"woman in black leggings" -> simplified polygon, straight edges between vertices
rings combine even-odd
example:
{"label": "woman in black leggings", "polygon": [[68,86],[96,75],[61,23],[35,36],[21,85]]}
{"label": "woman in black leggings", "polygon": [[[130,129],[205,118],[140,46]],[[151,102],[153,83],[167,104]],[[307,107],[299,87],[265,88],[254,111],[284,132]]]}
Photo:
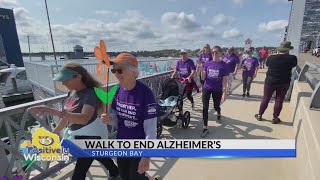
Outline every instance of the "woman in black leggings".
{"label": "woman in black leggings", "polygon": [[243,93],[242,97],[245,97],[246,94],[248,98],[250,95],[251,84],[253,80],[256,76],[258,71],[259,63],[257,59],[253,57],[253,52],[254,51],[250,50],[248,51],[247,52],[248,56],[247,58],[243,60],[242,65],[243,71],[242,75],[243,81]]}
{"label": "woman in black leggings", "polygon": [[209,132],[207,127],[208,125],[208,115],[209,101],[211,96],[212,96],[214,105],[214,109],[216,110],[218,115],[217,118],[220,123],[221,117],[221,111],[220,104],[225,101],[227,93],[227,89],[228,71],[225,62],[221,61],[221,54],[222,50],[220,46],[216,46],[212,49],[213,61],[209,61],[207,62],[203,65],[202,70],[201,77],[204,82],[202,97],[203,105],[203,113],[204,127],[202,132],[201,137],[205,137]]}

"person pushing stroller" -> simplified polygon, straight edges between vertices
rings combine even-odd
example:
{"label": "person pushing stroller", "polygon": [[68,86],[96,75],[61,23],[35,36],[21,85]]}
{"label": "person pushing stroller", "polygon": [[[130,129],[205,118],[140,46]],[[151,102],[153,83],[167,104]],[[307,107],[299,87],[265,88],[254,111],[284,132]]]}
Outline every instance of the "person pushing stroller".
{"label": "person pushing stroller", "polygon": [[193,60],[188,58],[188,54],[186,50],[184,49],[183,48],[180,52],[181,59],[177,62],[175,70],[171,78],[175,78],[179,72],[180,77],[180,81],[186,84],[186,86],[185,91],[188,99],[190,100],[193,111],[194,109],[194,101],[192,95],[193,88],[196,86],[196,82],[194,80],[194,76],[196,73],[196,67]]}

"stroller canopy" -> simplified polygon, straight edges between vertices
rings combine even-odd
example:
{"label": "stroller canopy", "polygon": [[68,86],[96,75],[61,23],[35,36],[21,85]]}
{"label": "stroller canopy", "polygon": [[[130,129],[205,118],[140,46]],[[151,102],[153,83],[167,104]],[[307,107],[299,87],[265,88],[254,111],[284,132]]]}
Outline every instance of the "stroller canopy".
{"label": "stroller canopy", "polygon": [[179,87],[177,82],[173,79],[169,78],[170,79],[167,79],[163,82],[162,87],[162,93],[160,97],[161,100],[164,100],[171,96],[179,96]]}

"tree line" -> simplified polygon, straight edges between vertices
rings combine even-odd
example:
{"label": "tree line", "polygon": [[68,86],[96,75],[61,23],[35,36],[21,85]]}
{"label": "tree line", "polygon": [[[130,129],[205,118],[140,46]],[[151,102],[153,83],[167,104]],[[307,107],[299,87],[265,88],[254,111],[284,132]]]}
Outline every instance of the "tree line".
{"label": "tree line", "polygon": [[[180,55],[180,49],[162,49],[164,50],[146,51],[135,51],[127,52],[133,54],[134,56],[141,57],[179,57]],[[201,50],[202,49],[194,49],[196,50],[187,49],[188,53],[189,51],[189,56],[197,56]],[[53,52],[41,52],[37,53],[31,53],[31,56],[52,55],[53,55]],[[122,52],[108,52],[109,56],[114,57],[121,53]],[[91,57],[95,56],[93,52],[84,52],[84,56],[88,57],[92,56]],[[71,53],[69,52],[56,52],[57,57],[58,56],[62,56]],[[234,48],[238,51],[242,51],[245,49],[242,47],[236,47]],[[22,53],[23,56],[29,56],[29,53]],[[226,52],[228,48],[224,47],[222,52]],[[274,49],[276,48],[274,47],[267,47],[269,50]],[[263,47],[257,47],[257,49],[261,49]]]}

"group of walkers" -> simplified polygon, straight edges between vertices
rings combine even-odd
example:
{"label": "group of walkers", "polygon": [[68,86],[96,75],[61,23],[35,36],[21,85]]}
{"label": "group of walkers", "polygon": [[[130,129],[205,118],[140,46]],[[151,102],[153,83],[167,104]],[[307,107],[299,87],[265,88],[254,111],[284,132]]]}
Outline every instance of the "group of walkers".
{"label": "group of walkers", "polygon": [[221,105],[232,92],[232,83],[238,71],[242,70],[243,93],[241,97],[250,97],[251,84],[256,77],[259,69],[265,68],[265,64],[268,67],[267,76],[265,80],[263,97],[258,114],[255,114],[255,118],[260,122],[274,92],[276,92],[274,111],[272,122],[274,125],[282,121],[279,118],[283,102],[291,81],[291,71],[297,64],[297,57],[288,53],[292,49],[291,42],[283,42],[278,48],[278,54],[269,56],[268,48],[264,47],[259,51],[254,48],[247,49],[243,54],[235,51],[235,48],[232,47],[228,49],[226,54],[223,54],[221,46],[214,46],[211,50],[209,44],[207,44],[203,47],[195,66],[194,60],[189,59],[185,50],[181,50],[181,59],[177,63],[175,71],[172,77],[174,77],[179,73],[181,78],[187,78],[189,83],[187,85],[187,96],[191,103],[193,110],[194,108],[194,101],[192,97],[192,88],[195,87],[195,73],[200,78],[200,82],[202,86],[202,109],[204,126],[200,137],[204,137],[209,133],[208,128],[208,114],[210,97],[211,99],[212,96],[214,108],[217,114],[217,122],[221,124]]}
{"label": "group of walkers", "polygon": [[[59,117],[59,121],[57,126],[53,132],[60,135],[62,130],[66,128],[64,132],[69,138],[78,139],[99,139],[108,138],[106,124],[117,126],[117,139],[156,139],[157,123],[156,100],[150,88],[141,82],[136,80],[139,74],[138,67],[138,62],[135,56],[128,53],[122,53],[110,62],[114,65],[111,71],[115,76],[119,83],[119,87],[114,98],[109,112],[106,112],[106,107],[97,97],[94,91],[94,87],[102,87],[80,64],[70,63],[63,66],[54,80],[59,81],[70,90],[61,111],[47,106],[37,106],[29,108],[28,111],[40,116],[45,115],[50,115]],[[203,47],[203,51],[200,55],[196,63],[192,60],[188,58],[188,54],[186,50],[180,50],[181,59],[177,63],[175,71],[172,77],[179,75],[186,85],[185,91],[194,109],[194,101],[192,95],[193,88],[197,86],[195,80],[195,76],[199,76],[202,86],[203,119],[204,127],[201,134],[202,138],[208,134],[208,111],[210,99],[212,96],[214,107],[217,113],[217,120],[221,121],[221,104],[225,101],[232,90],[232,81],[239,70],[242,69],[243,85],[243,97],[250,96],[250,89],[252,81],[256,76],[259,68],[264,68],[265,59],[268,58],[266,65],[268,68],[267,76],[264,87],[264,93],[259,112],[255,117],[260,121],[274,91],[276,91],[276,101],[275,105],[273,123],[280,122],[279,116],[284,98],[289,86],[291,73],[291,69],[296,66],[297,60],[295,56],[289,55],[289,51],[292,47],[289,42],[285,42],[280,45],[278,55],[269,56],[265,48],[265,52],[260,51],[259,60],[255,57],[253,49],[246,51],[247,56],[243,59],[240,54],[239,55],[232,46],[224,56],[220,46],[215,46],[211,49],[208,43]],[[150,164],[150,158],[117,158],[117,166],[111,158],[78,158],[76,164],[72,179],[77,180],[85,179],[86,174],[94,159],[97,160],[109,170],[110,179],[115,180],[138,180],[159,179],[159,176],[152,178],[146,174]]]}

